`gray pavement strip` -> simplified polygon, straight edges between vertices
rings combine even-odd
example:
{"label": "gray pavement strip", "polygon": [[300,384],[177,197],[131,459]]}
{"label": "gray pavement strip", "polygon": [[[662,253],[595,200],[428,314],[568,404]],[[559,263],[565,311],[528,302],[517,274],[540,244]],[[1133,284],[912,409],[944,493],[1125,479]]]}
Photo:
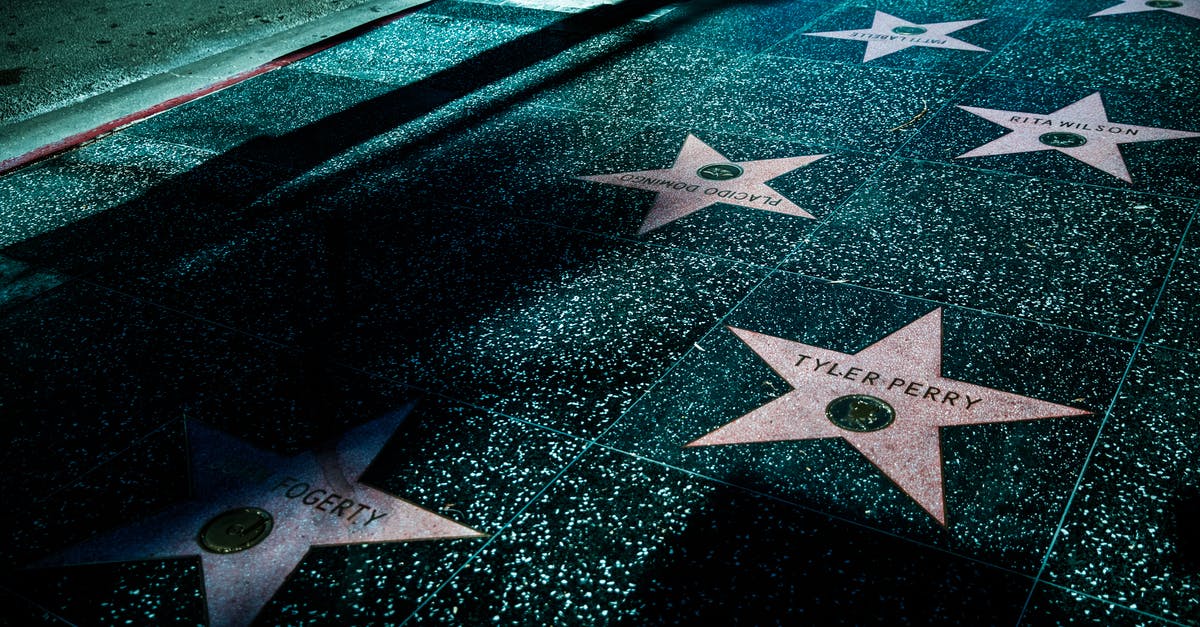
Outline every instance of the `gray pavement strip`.
{"label": "gray pavement strip", "polygon": [[430,0],[377,0],[334,12],[275,34],[250,41],[165,71],[159,72],[81,100],[61,102],[61,106],[37,115],[0,126],[0,163],[16,158],[78,134],[84,133],[169,100],[190,94],[254,69],[291,53],[371,22],[417,6],[428,4]]}

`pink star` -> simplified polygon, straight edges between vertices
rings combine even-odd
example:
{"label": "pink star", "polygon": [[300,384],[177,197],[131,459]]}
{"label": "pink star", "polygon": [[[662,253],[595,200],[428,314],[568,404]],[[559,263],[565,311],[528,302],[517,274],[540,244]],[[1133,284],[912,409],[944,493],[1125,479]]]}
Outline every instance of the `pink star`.
{"label": "pink star", "polygon": [[654,205],[637,234],[643,234],[717,203],[722,203],[810,218],[814,217],[764,183],[770,180],[822,158],[825,154],[786,158],[739,162],[732,162],[697,138],[689,134],[672,168],[577,177],[586,180],[658,192]]}
{"label": "pink star", "polygon": [[[195,494],[192,501],[87,541],[37,564],[37,567],[197,556],[201,559],[211,626],[249,625],[312,546],[321,546],[428,539],[478,537],[481,533],[358,482],[358,478],[376,456],[405,415],[398,412],[349,431],[332,450],[287,458],[253,448],[239,441],[191,422],[188,426]],[[209,521],[237,508],[258,508],[272,519],[270,530],[257,544],[238,552],[218,553],[201,546],[198,538]]]}
{"label": "pink star", "polygon": [[946,525],[939,427],[1085,415],[1089,412],[946,378],[941,375],[942,312],[939,308],[852,355],[733,327],[729,329],[793,387],[793,391],[686,445],[690,447],[757,442],[801,440],[841,437],[858,450],[942,525]]}
{"label": "pink star", "polygon": [[1103,16],[1159,10],[1178,14],[1193,18],[1200,19],[1200,0],[1123,0],[1120,4],[1090,15],[1089,17]]}
{"label": "pink star", "polygon": [[842,31],[811,33],[803,33],[806,35],[866,42],[867,46],[863,61],[869,61],[914,46],[986,52],[987,50],[952,37],[947,34],[987,20],[982,19],[924,24],[918,24],[876,10],[871,28]]}
{"label": "pink star", "polygon": [[1118,147],[1124,143],[1200,137],[1199,133],[1113,123],[1109,121],[1099,91],[1058,110],[1045,114],[988,109],[958,105],[962,109],[1014,131],[955,158],[964,158],[1052,150],[1062,153],[1128,182],[1132,181]]}

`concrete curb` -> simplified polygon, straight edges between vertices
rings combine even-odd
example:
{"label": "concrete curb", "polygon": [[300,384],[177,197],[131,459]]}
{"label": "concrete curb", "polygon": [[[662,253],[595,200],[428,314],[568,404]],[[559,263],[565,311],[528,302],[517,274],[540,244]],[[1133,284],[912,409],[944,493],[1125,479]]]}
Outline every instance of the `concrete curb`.
{"label": "concrete curb", "polygon": [[335,13],[263,39],[245,44],[178,68],[142,79],[106,93],[0,128],[0,175],[86,143],[153,115],[302,59],[397,19],[432,0],[382,0]]}

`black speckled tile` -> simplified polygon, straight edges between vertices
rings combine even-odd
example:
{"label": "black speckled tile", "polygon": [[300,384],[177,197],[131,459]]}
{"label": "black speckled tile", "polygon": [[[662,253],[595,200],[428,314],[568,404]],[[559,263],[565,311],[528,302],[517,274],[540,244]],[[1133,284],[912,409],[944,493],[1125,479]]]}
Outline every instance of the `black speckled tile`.
{"label": "black speckled tile", "polygon": [[139,438],[180,415],[180,407],[201,390],[221,389],[227,380],[213,357],[239,344],[226,332],[146,306],[80,282],[73,282],[0,319],[2,350],[0,377],[4,379],[0,403],[8,417],[3,428],[11,447],[4,464],[6,474],[21,478],[7,483],[5,488],[22,494],[42,494],[62,486]]}
{"label": "black speckled tile", "polygon": [[254,196],[287,180],[282,171],[265,166],[249,165],[176,145],[118,134],[0,180],[0,211],[12,207],[15,218],[0,222],[21,226],[4,249],[4,255],[73,276],[88,276],[112,267],[148,269],[171,265],[184,253],[226,238],[225,230],[262,218],[244,208]]}
{"label": "black speckled tile", "polygon": [[[1052,113],[1097,93],[1095,89],[1041,85],[1022,82],[981,79],[970,84],[955,100],[954,104],[939,112],[901,152],[906,155],[974,168],[1020,173],[1044,178],[1164,194],[1194,197],[1200,196],[1200,170],[1194,158],[1200,138],[1190,138],[1124,143],[1119,145],[1118,152],[1129,173],[1131,182],[1055,150],[991,155],[963,158],[958,157],[1010,133],[1009,129],[965,110],[961,106],[1014,112],[1014,116],[1039,116]],[[1100,91],[1105,113],[1114,126],[1127,125],[1183,131],[1200,132],[1200,126],[1187,114],[1195,98],[1186,95],[1155,92],[1132,93]]]}
{"label": "black speckled tile", "polygon": [[397,87],[383,83],[283,68],[249,80],[134,125],[126,132],[142,137],[219,152],[236,149],[240,159],[306,169],[340,152],[332,147],[343,147],[346,137],[357,137],[368,123],[385,126],[386,115],[397,115],[394,99],[379,99]]}
{"label": "black speckled tile", "polygon": [[926,107],[937,110],[958,88],[957,78],[915,72],[766,56],[759,56],[707,83],[686,91],[675,109],[664,110],[659,117],[665,123],[701,129],[722,130],[762,138],[783,139],[826,146],[886,154],[898,148],[919,125],[896,131],[890,130],[909,123]]}
{"label": "black speckled tile", "polygon": [[362,415],[403,405],[412,394],[402,388],[330,365],[328,348],[318,346],[292,350],[284,349],[75,280],[0,318],[0,377],[3,381],[0,403],[9,419],[3,425],[12,447],[3,464],[4,472],[15,479],[5,485],[4,498],[14,501],[60,489],[120,453],[142,437],[183,416],[199,419],[258,445],[292,453],[362,420]]}
{"label": "black speckled tile", "polygon": [[355,246],[371,266],[366,276],[375,286],[369,302],[341,329],[345,359],[359,367],[579,435],[591,434],[612,420],[763,276],[760,270],[720,259],[614,241],[549,226],[493,218],[473,212],[434,211],[406,216],[403,230],[378,231],[368,246]]}
{"label": "black speckled tile", "polygon": [[665,44],[647,45],[651,40],[643,37],[608,54],[591,57],[584,63],[573,61],[572,69],[561,84],[542,92],[536,102],[560,108],[604,113],[611,116],[653,119],[661,112],[672,112],[688,101],[696,100],[705,78],[721,75],[741,59],[737,54],[715,49],[703,49]]}
{"label": "black speckled tile", "polygon": [[751,53],[762,52],[803,27],[829,9],[829,5],[824,3],[794,2],[771,0],[732,3],[719,0],[703,0],[680,4],[666,16],[651,22],[657,40],[668,44]]}
{"label": "black speckled tile", "polygon": [[1042,583],[1038,585],[1031,598],[1020,625],[1032,627],[1045,627],[1068,624],[1075,625],[1092,625],[1106,627],[1142,627],[1179,625],[1179,623],[1103,601],[1075,591]]}
{"label": "black speckled tile", "polygon": [[1197,310],[1197,305],[1200,301],[1200,226],[1193,221],[1187,238],[1182,245],[1145,337],[1146,341],[1153,343],[1193,352],[1200,352],[1200,314]]}
{"label": "black speckled tile", "polygon": [[[99,219],[104,212],[134,200],[143,194],[199,166],[211,157],[210,153],[155,141],[140,139],[127,134],[118,134],[0,178],[0,244],[13,250],[12,255],[31,254],[11,245],[89,218]],[[209,172],[208,183],[214,186],[229,185],[234,181],[254,177],[253,169],[233,166]],[[196,210],[194,203],[176,210]]]}
{"label": "black speckled tile", "polygon": [[186,498],[189,493],[187,455],[182,420],[174,420],[145,435],[129,441],[115,443],[106,451],[113,456],[70,483],[46,489],[27,491],[15,486],[4,489],[6,501],[17,505],[22,515],[3,523],[3,530],[10,541],[2,548],[6,574],[19,574],[33,562],[102,531],[128,524],[131,510],[147,516]]}
{"label": "black speckled tile", "polygon": [[[976,171],[933,163],[898,161],[890,164],[812,237],[812,243],[794,254],[784,268],[810,275],[1117,336],[1136,339],[1143,328],[1194,205],[1192,201]],[[844,254],[867,246],[871,255]]]}
{"label": "black speckled tile", "polygon": [[7,311],[18,306],[42,293],[61,285],[66,279],[56,273],[39,269],[26,263],[0,255],[0,312]]}
{"label": "black speckled tile", "polygon": [[1099,18],[1085,20],[1039,20],[1005,49],[985,71],[989,76],[1098,89],[1110,89],[1159,93],[1198,94],[1200,87],[1195,69],[1200,62],[1200,52],[1194,44],[1197,30],[1195,24],[1183,16],[1173,16],[1181,19],[1144,25]]}
{"label": "black speckled tile", "polygon": [[40,605],[8,588],[0,586],[0,601],[4,608],[4,619],[15,625],[39,625],[59,627],[71,627],[71,623]]}
{"label": "black speckled tile", "polygon": [[414,197],[463,206],[483,208],[498,215],[544,217],[547,204],[556,206],[559,212],[570,212],[572,208],[557,200],[568,177],[642,128],[642,122],[527,104],[492,112],[465,110],[459,115],[427,122],[432,132],[410,134],[400,133],[380,138],[349,153],[347,158],[362,185],[391,192],[397,200]]}
{"label": "black speckled tile", "polygon": [[1196,465],[1200,448],[1200,421],[1193,410],[1198,369],[1193,355],[1162,349],[1145,348],[1138,356],[1104,431],[1050,559],[1044,577],[1051,582],[1142,611],[1190,624],[1200,621],[1200,550],[1194,532],[1200,519],[1200,473]]}
{"label": "black speckled tile", "polygon": [[[974,75],[987,64],[994,54],[1023,29],[1028,20],[1005,17],[988,17],[983,13],[948,13],[946,8],[910,10],[856,6],[841,6],[768,51],[775,56],[800,58],[851,64],[864,64],[873,67],[890,68],[964,75]],[[877,11],[914,24],[931,24],[971,20],[984,20],[978,23],[963,26],[945,35],[985,51],[952,49],[944,46],[954,44],[940,36],[921,34],[918,39],[932,39],[946,42],[928,46],[912,45],[870,60],[865,60],[868,39],[860,38],[849,39],[814,36],[813,33],[871,30]]]}
{"label": "black speckled tile", "polygon": [[194,558],[88,565],[67,569],[21,571],[19,580],[11,585],[24,595],[35,598],[39,604],[48,607],[71,624],[205,624],[206,616],[200,561]]}
{"label": "black speckled tile", "polygon": [[[829,155],[766,182],[771,189],[814,216],[809,218],[738,205],[717,203],[639,236],[639,228],[655,204],[656,192],[564,177],[553,182],[554,187],[517,202],[521,206],[534,206],[539,199],[542,203],[541,219],[591,231],[625,237],[637,237],[646,242],[772,266],[793,249],[859,185],[883,163],[879,157],[857,153],[838,152],[807,145],[755,139],[720,132],[700,133],[695,137],[731,161],[738,162],[819,155]],[[625,140],[619,148],[580,167],[578,175],[592,175],[671,168],[691,133],[686,129],[655,126]]]}
{"label": "black speckled tile", "polygon": [[[1036,573],[1100,421],[1093,415],[940,429],[947,525],[943,526],[846,441],[835,438],[685,447],[689,443],[789,392],[789,384],[726,327],[711,332],[642,400],[609,431],[600,443],[748,487],[821,510],[1030,574]],[[947,308],[943,313],[942,374],[947,378],[1094,412],[1102,412],[1114,392],[1133,345],[1027,322]],[[726,325],[848,354],[856,353],[936,309],[935,304],[778,274],[749,296],[725,321]],[[939,373],[919,372],[927,381]]]}
{"label": "black speckled tile", "polygon": [[538,31],[537,26],[515,24],[489,20],[465,19],[421,12],[402,19],[292,65],[292,69],[344,76],[392,84],[406,84],[429,78],[428,87],[456,90],[465,86],[469,78],[455,67],[512,40]]}
{"label": "black speckled tile", "polygon": [[824,624],[859,624],[880,620],[918,624],[954,624],[969,620],[1002,624],[1015,621],[1030,584],[1030,580],[775,502],[599,448],[590,453],[423,607],[409,624],[482,623],[577,624],[767,624],[815,621]]}
{"label": "black speckled tile", "polygon": [[509,418],[434,397],[425,397],[418,401],[364,478],[373,485],[439,512],[482,532],[495,533],[557,476],[559,472],[583,450],[583,442]]}

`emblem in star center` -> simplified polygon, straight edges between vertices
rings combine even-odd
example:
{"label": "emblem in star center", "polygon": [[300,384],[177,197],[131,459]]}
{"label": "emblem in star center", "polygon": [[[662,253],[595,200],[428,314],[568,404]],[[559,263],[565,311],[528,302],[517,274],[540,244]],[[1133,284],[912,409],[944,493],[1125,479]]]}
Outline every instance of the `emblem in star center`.
{"label": "emblem in star center", "polygon": [[785,158],[732,162],[690,133],[671,168],[576,177],[584,180],[658,192],[653,206],[637,233],[644,234],[717,203],[721,203],[809,218],[814,216],[768,186],[766,182],[827,156],[823,154]]}
{"label": "emblem in star center", "polygon": [[[248,625],[313,546],[477,537],[486,535],[357,481],[388,440],[406,414],[396,412],[351,430],[332,449],[285,457],[257,449],[238,440],[194,423],[187,424],[194,492],[192,500],[137,523],[87,541],[34,565],[44,567],[198,556],[201,560],[210,625],[219,626]],[[204,546],[209,537],[236,544],[245,538],[254,544],[224,552],[228,545]],[[256,512],[248,519],[229,514],[248,511]]]}
{"label": "emblem in star center", "polygon": [[841,31],[806,33],[804,35],[858,41],[864,41],[867,45],[863,62],[870,61],[915,46],[984,52],[988,50],[949,36],[949,34],[987,20],[981,19],[923,24],[914,23],[876,10],[871,28]]}
{"label": "emblem in star center", "polygon": [[1191,138],[1200,137],[1199,133],[1110,122],[1100,94],[1096,92],[1082,99],[1050,113],[1034,113],[980,108],[959,105],[959,108],[1009,129],[1010,133],[955,157],[959,159],[996,155],[1052,150],[1068,156],[1128,182],[1132,180],[1118,146],[1125,143]]}
{"label": "emblem in star center", "polygon": [[1090,412],[943,377],[941,371],[942,312],[939,308],[852,355],[756,332],[730,327],[733,333],[793,387],[792,391],[692,442],[689,447],[841,437],[860,452],[939,523],[946,524],[939,428],[943,427],[1086,415]]}
{"label": "emblem in star center", "polygon": [[1200,20],[1200,0],[1123,0],[1119,4],[1092,14],[1087,17],[1095,17],[1151,11],[1161,11],[1173,13]]}

